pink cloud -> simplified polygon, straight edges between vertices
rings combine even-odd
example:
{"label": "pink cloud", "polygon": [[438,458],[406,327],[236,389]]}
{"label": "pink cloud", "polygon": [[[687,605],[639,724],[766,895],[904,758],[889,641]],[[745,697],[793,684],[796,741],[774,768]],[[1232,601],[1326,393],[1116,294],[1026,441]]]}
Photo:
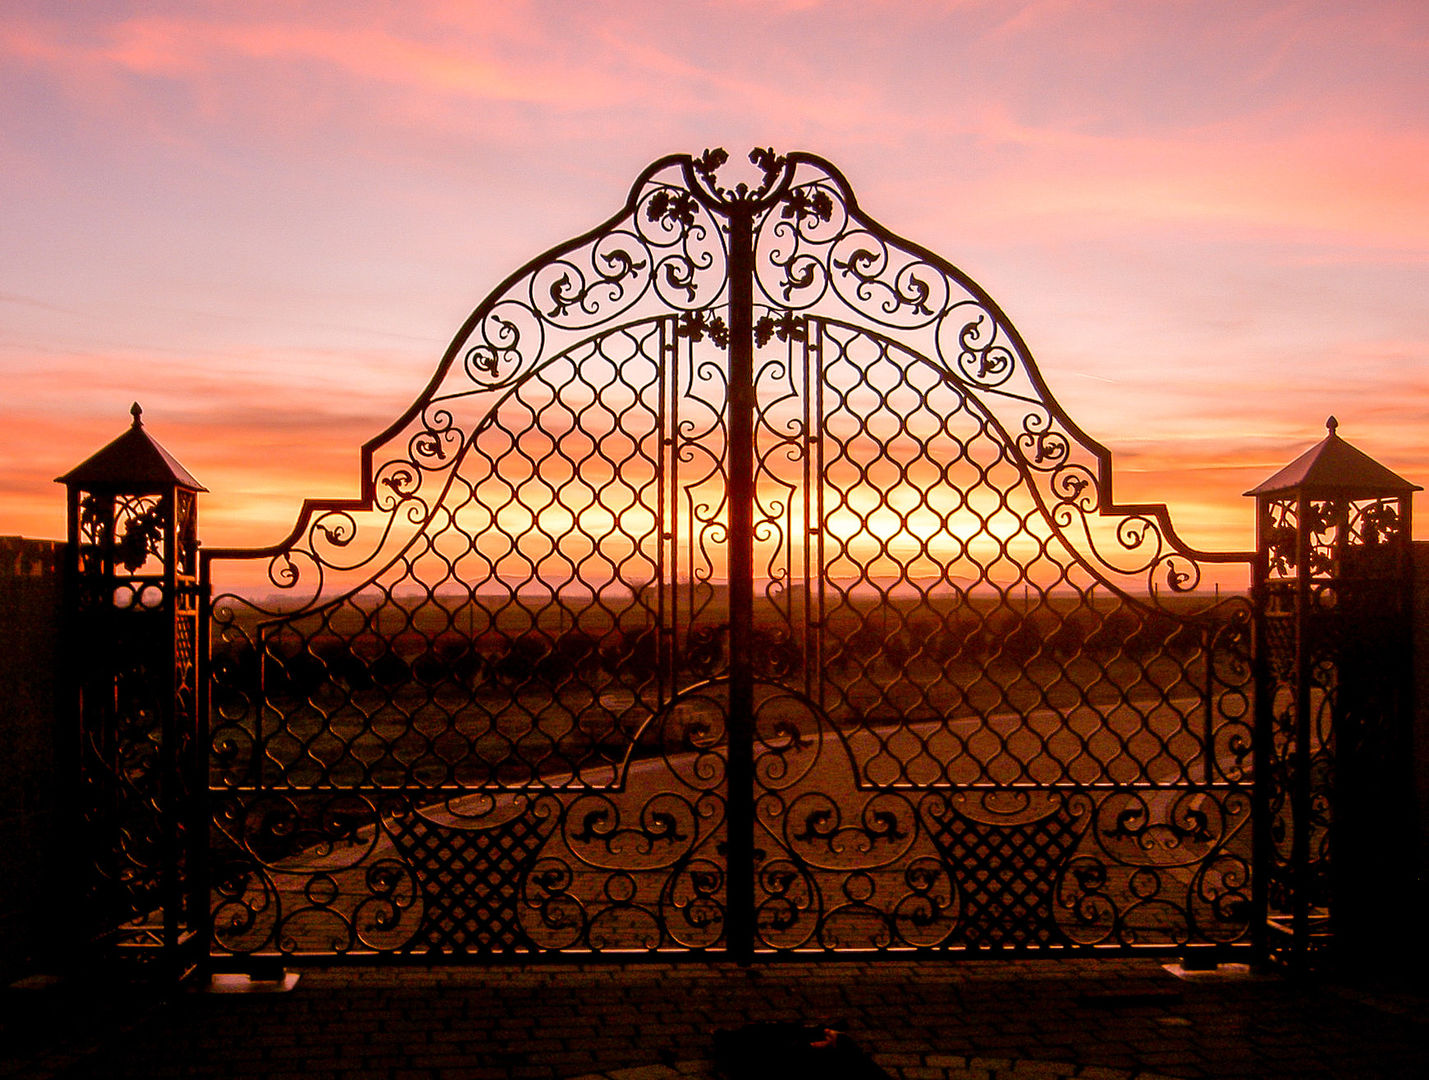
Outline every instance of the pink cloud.
{"label": "pink cloud", "polygon": [[[27,92],[0,126],[9,176],[0,192],[50,244],[7,250],[6,329],[0,352],[14,424],[0,448],[17,466],[3,493],[11,521],[54,521],[58,474],[124,425],[128,401],[140,396],[170,447],[214,490],[205,518],[226,543],[257,542],[287,531],[298,497],[352,495],[359,447],[415,396],[465,310],[523,259],[613,212],[638,168],[664,152],[758,143],[823,152],[847,172],[868,212],[960,263],[968,247],[1021,327],[1056,390],[1095,381],[1073,414],[1126,463],[1125,496],[1183,505],[1202,546],[1244,545],[1242,491],[1314,440],[1326,412],[1341,411],[1347,437],[1407,476],[1425,482],[1428,336],[1422,317],[1423,269],[1429,262],[1429,127],[1425,127],[1426,9],[1415,5],[1248,5],[1207,14],[1200,4],[722,2],[690,5],[263,3],[173,3],[116,19],[89,5],[0,25],[5,84]],[[436,312],[432,345],[342,351],[416,310]],[[384,228],[398,237],[378,255],[362,246]]]}
{"label": "pink cloud", "polygon": [[1309,238],[1347,240],[1421,255],[1429,241],[1429,131],[1389,131],[1344,126],[1281,132],[1263,130],[1256,119],[1234,121],[1182,135],[1108,135],[1026,125],[1000,109],[985,111],[972,130],[991,153],[1014,154],[1019,166],[970,183],[968,196],[978,207],[981,224],[1000,230],[1012,221],[1103,228],[1110,219],[1126,224],[1201,224],[1228,230],[1251,228],[1265,234],[1282,231]]}
{"label": "pink cloud", "polygon": [[[446,94],[480,100],[558,103],[569,93],[559,56],[539,65],[503,46],[506,35],[521,36],[521,24],[509,18],[467,17],[466,26],[430,26],[417,19],[391,25],[353,10],[352,17],[293,16],[291,8],[282,7],[283,17],[264,17],[260,10],[235,20],[201,14],[142,15],[98,26],[80,41],[59,21],[12,26],[0,34],[0,50],[29,61],[44,63],[76,79],[99,71],[200,83],[252,73],[252,64],[271,63],[309,73],[315,65],[365,86],[368,95],[374,80],[415,93]],[[582,73],[582,94],[588,98],[625,97],[616,81],[599,77],[594,66]],[[260,95],[286,98],[282,82],[264,82]]]}

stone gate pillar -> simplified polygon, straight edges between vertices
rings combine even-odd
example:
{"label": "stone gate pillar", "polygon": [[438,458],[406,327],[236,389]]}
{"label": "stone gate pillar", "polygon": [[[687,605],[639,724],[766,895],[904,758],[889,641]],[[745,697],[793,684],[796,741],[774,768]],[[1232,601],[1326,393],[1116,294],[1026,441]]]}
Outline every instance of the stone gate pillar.
{"label": "stone gate pillar", "polygon": [[1250,492],[1257,504],[1257,556],[1254,584],[1260,632],[1256,743],[1257,879],[1261,909],[1267,913],[1261,942],[1270,957],[1298,971],[1325,964],[1373,964],[1383,958],[1400,923],[1391,913],[1410,904],[1415,858],[1412,773],[1411,518],[1413,486],[1341,439],[1333,416],[1324,440]]}
{"label": "stone gate pillar", "polygon": [[70,710],[62,766],[73,780],[64,800],[76,851],[73,898],[88,962],[119,963],[132,975],[167,980],[182,978],[206,956],[206,900],[202,869],[207,838],[203,810],[205,757],[198,711],[198,633],[203,606],[198,577],[198,494],[205,489],[147,433],[135,403],[132,428],[58,480],[69,490],[65,636],[70,672]]}

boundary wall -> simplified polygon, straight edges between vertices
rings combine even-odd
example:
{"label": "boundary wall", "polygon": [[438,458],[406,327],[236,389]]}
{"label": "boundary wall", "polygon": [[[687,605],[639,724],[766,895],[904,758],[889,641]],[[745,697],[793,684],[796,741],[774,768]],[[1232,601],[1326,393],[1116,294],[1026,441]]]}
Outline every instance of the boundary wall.
{"label": "boundary wall", "polygon": [[0,536],[0,985],[52,965],[60,928],[51,925],[59,883],[57,734],[64,548],[63,542]]}

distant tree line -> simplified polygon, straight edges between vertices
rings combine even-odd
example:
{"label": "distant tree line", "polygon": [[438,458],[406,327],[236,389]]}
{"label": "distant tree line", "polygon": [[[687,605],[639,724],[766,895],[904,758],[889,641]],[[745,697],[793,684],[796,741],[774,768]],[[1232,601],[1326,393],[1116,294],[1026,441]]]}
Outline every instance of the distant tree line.
{"label": "distant tree line", "polygon": [[[212,656],[216,690],[254,695],[262,684],[270,697],[302,699],[329,687],[357,693],[410,687],[500,696],[532,688],[636,686],[657,675],[663,662],[685,677],[711,676],[723,669],[728,645],[727,626],[710,624],[683,631],[679,656],[660,654],[672,644],[653,626],[606,631],[531,629],[515,635],[492,630],[474,637],[450,630],[430,635],[412,629],[386,636],[368,630],[347,636],[326,630],[306,637],[293,626],[268,637],[263,644],[266,660],[248,639],[220,641]],[[825,669],[836,675],[856,669],[886,668],[892,672],[912,665],[1065,663],[1081,657],[1103,664],[1122,658],[1144,662],[1159,656],[1184,661],[1202,648],[1206,624],[1129,606],[1101,609],[1085,605],[1069,608],[993,606],[909,614],[894,607],[840,610],[826,625],[823,643]],[[775,676],[801,671],[805,662],[801,644],[784,631],[766,624],[755,629],[754,661],[761,674]]]}

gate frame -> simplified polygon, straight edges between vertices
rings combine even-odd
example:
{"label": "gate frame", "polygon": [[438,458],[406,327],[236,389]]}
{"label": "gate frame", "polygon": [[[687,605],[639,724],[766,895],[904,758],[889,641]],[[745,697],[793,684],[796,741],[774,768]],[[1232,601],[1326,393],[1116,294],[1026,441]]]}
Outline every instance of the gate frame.
{"label": "gate frame", "polygon": [[[403,415],[361,448],[361,494],[355,499],[305,500],[289,537],[263,549],[205,548],[200,555],[202,594],[208,598],[214,560],[285,557],[328,516],[367,512],[402,503],[404,479],[374,468],[376,451],[419,424],[412,443],[426,438],[427,450],[412,450],[409,461],[420,481],[421,470],[440,460],[453,429],[433,414],[437,392],[464,356],[468,365],[502,300],[542,269],[600,241],[639,209],[642,187],[663,171],[677,165],[684,175],[688,193],[716,219],[723,218],[728,234],[726,282],[729,344],[728,439],[730,637],[729,748],[726,809],[730,847],[725,955],[745,963],[754,957],[754,864],[750,856],[755,837],[753,730],[754,669],[750,661],[753,646],[754,550],[754,313],[759,272],[755,248],[755,218],[785,201],[785,218],[819,210],[788,202],[797,166],[816,168],[838,192],[846,215],[908,265],[927,266],[964,291],[994,326],[975,354],[983,364],[1009,362],[1035,395],[1024,402],[1042,418],[1025,419],[1017,441],[1045,473],[1069,453],[1069,439],[1091,458],[1077,474],[1077,488],[1063,494],[1059,506],[1073,506],[1084,516],[1135,523],[1135,543],[1121,540],[1129,550],[1152,534],[1157,554],[1134,572],[1146,576],[1152,597],[1162,576],[1172,593],[1189,593],[1199,581],[1199,563],[1254,563],[1252,552],[1202,552],[1183,543],[1174,531],[1165,504],[1114,502],[1110,451],[1081,431],[1048,390],[1016,328],[980,287],[940,257],[862,217],[845,178],[827,161],[804,153],[780,157],[758,149],[749,158],[764,177],[758,186],[721,187],[715,175],[728,158],[723,151],[707,151],[699,158],[676,154],[652,164],[636,181],[626,207],[599,227],[533,258],[496,288],[459,329],[428,386]],[[618,290],[628,268],[611,263],[609,272],[575,284],[552,284],[549,297],[558,303],[586,303],[597,285]],[[923,283],[914,277],[894,285],[897,305],[913,304]],[[213,621],[207,608],[202,622],[202,657],[211,656]],[[651,952],[652,961],[711,955],[703,950],[679,953]],[[202,717],[211,716],[210,679],[202,679]],[[847,270],[866,285],[879,277],[852,263]],[[1109,562],[1091,572],[1115,589]],[[709,309],[667,307],[666,315]],[[484,958],[465,953],[452,959],[470,962]]]}

